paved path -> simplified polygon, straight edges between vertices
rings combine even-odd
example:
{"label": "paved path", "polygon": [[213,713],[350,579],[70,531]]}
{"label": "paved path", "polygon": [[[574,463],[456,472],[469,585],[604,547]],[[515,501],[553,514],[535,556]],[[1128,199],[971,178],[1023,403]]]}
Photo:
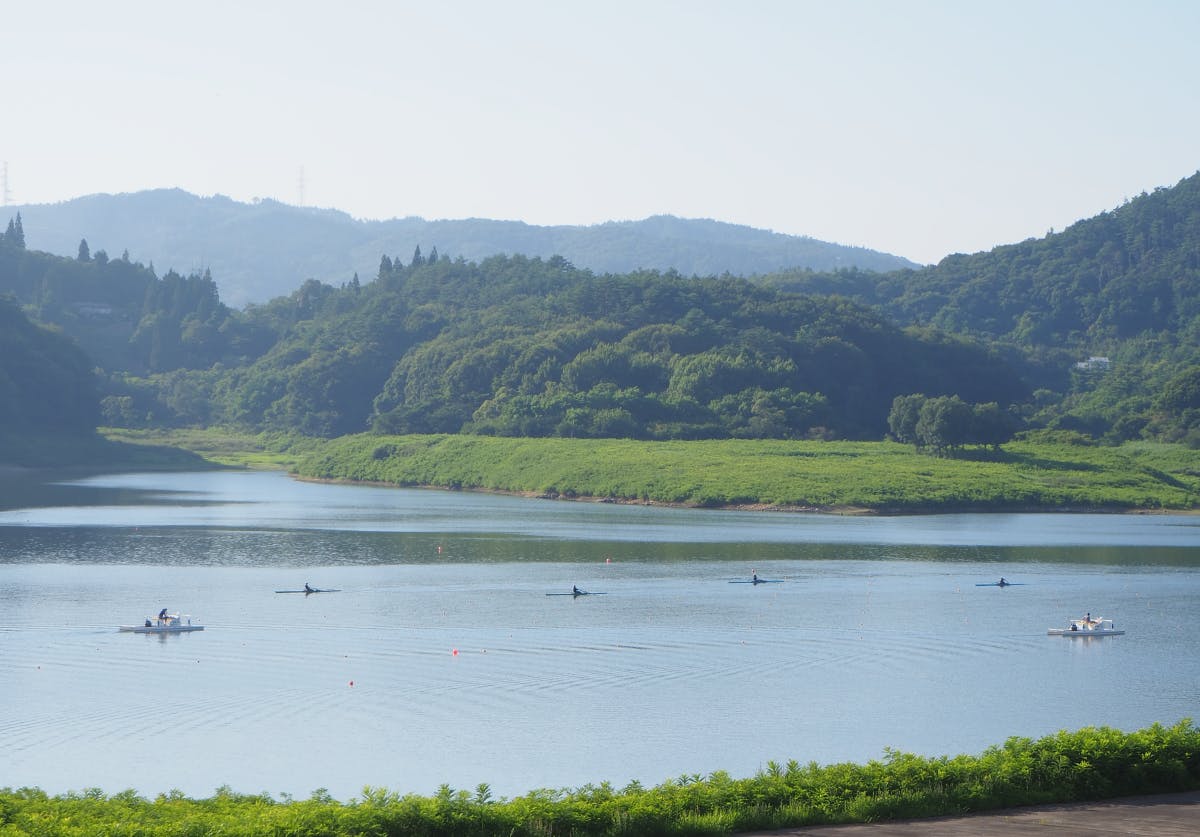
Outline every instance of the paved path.
{"label": "paved path", "polygon": [[1200,833],[1200,791],[1186,793],[1127,798],[1096,802],[1046,805],[982,813],[964,816],[865,824],[807,827],[739,835],[739,837],[957,837],[962,834],[977,837],[1025,837],[1032,834],[1041,837],[1111,837],[1115,835],[1133,835],[1137,837],[1197,837]]}

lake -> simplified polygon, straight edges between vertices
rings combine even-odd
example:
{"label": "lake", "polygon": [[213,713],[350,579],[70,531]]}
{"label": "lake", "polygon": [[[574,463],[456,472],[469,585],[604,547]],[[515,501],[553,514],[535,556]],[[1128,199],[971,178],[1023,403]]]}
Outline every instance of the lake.
{"label": "lake", "polygon": [[[470,790],[486,782],[496,796],[609,781],[618,787],[722,770],[749,776],[773,761],[866,761],[891,748],[928,755],[976,753],[1013,735],[1033,737],[1094,724],[1131,730],[1200,713],[1200,516],[977,514],[869,517],[699,510],[525,499],[498,495],[307,483],[274,471],[115,475],[49,483],[4,475],[0,500],[0,787],[36,786],[53,793],[92,788],[209,796],[219,787],[304,798],[317,788],[349,800],[369,785],[429,796],[442,784]],[[205,631],[169,637],[120,633],[164,608],[189,614]],[[1086,612],[1114,619],[1126,636],[1090,639],[1047,637],[1046,631]],[[312,595],[276,594],[307,583],[341,592]],[[978,587],[1003,575],[1020,587]],[[572,585],[605,595],[572,598]],[[755,572],[772,584],[740,584]]]}

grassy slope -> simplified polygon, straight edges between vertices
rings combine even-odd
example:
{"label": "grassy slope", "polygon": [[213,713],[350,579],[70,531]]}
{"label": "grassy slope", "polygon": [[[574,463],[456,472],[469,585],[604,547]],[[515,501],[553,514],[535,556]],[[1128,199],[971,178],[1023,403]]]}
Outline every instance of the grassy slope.
{"label": "grassy slope", "polygon": [[1013,442],[998,454],[974,452],[963,458],[943,459],[915,452],[911,447],[885,442],[792,442],[765,440],[650,442],[608,439],[507,438],[445,435],[411,436],[356,435],[327,441],[288,436],[256,436],[218,429],[169,431],[108,431],[106,435],[132,450],[142,446],[180,448],[225,466],[284,468],[306,478],[503,491],[541,495],[706,506],[750,506],[831,510],[866,509],[885,512],[926,512],[957,509],[1132,510],[1200,510],[1200,451],[1158,443],[1130,443],[1117,448]]}
{"label": "grassy slope", "polygon": [[866,508],[882,511],[930,511],[942,509],[1200,509],[1200,452],[1177,446],[1136,442],[1118,448],[1012,443],[1000,453],[953,459],[935,458],[894,443],[748,441],[742,440],[649,443],[624,440],[523,439],[458,436],[381,437],[363,434],[330,441],[301,456],[294,471],[305,477],[520,492],[708,506],[753,505],[826,509]]}

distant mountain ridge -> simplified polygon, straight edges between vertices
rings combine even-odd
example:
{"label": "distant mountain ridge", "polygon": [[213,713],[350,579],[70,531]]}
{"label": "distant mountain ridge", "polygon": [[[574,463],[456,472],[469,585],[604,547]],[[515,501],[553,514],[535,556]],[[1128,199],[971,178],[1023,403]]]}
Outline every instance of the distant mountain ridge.
{"label": "distant mountain ridge", "polygon": [[4,207],[8,217],[21,213],[28,248],[74,257],[83,238],[93,252],[104,249],[114,259],[127,250],[132,260],[154,265],[159,274],[171,268],[183,274],[210,269],[225,302],[237,308],[290,293],[308,278],[340,286],[357,273],[364,282],[376,275],[382,254],[408,262],[415,248],[476,261],[498,253],[547,258],[556,255],[595,273],[623,273],[641,269],[674,270],[683,275],[760,275],[795,268],[829,271],[850,267],[881,272],[920,266],[896,255],[706,219],[685,219],[663,214],[638,221],[613,221],[591,226],[534,226],[523,222],[480,219],[431,220],[411,216],[383,221],[358,220],[338,210],[291,206],[268,199],[246,204],[224,196],[200,197],[176,188],[117,194],[96,194],[54,204],[35,204]]}

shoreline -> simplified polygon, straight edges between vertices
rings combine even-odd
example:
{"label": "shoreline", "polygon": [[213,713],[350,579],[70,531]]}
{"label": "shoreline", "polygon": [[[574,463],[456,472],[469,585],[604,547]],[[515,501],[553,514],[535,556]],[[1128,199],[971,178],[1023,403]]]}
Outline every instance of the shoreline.
{"label": "shoreline", "polygon": [[[1199,516],[1200,508],[1184,509],[1096,506],[1035,506],[1031,505],[991,506],[962,505],[869,507],[865,506],[806,506],[769,503],[750,503],[712,504],[677,502],[638,498],[603,497],[570,493],[423,484],[403,484],[382,480],[364,480],[342,477],[315,477],[303,475],[281,466],[270,470],[281,470],[291,479],[304,482],[488,494],[552,501],[671,508],[705,511],[736,511],[783,514],[804,514],[851,517],[893,517],[953,514],[1106,514]],[[33,467],[0,462],[0,477],[20,478],[41,472],[102,473],[131,470],[189,470],[193,468],[139,466],[131,463],[125,468],[103,465],[64,467]],[[257,470],[250,466],[231,465],[205,460],[210,467],[238,470]]]}
{"label": "shoreline", "polygon": [[394,482],[336,477],[312,477],[284,470],[290,478],[305,482],[456,492],[488,494],[552,501],[673,508],[703,511],[742,511],[787,514],[806,514],[855,517],[923,516],[943,514],[1122,514],[1137,515],[1200,515],[1200,509],[1122,508],[1095,506],[1064,507],[1024,506],[984,507],[964,505],[948,505],[935,508],[922,507],[806,506],[765,503],[746,503],[711,505],[636,498],[601,497],[586,495],[477,487],[462,487],[422,484],[399,484]]}

